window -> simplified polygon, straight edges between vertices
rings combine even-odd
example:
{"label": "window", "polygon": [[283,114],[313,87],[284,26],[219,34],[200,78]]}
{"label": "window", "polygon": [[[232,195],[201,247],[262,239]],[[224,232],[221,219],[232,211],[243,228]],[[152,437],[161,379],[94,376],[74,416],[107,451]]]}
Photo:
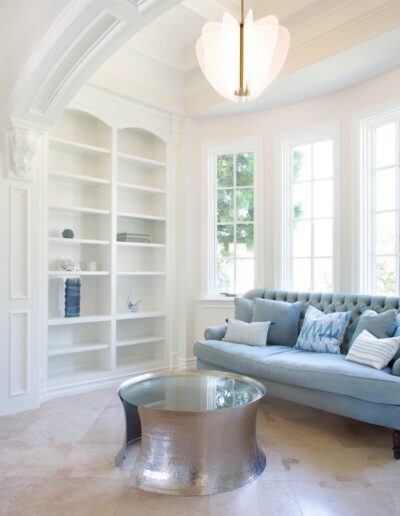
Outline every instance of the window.
{"label": "window", "polygon": [[400,114],[388,120],[382,121],[378,119],[367,125],[363,145],[366,152],[364,187],[362,191],[364,208],[363,219],[365,234],[362,248],[365,254],[367,263],[364,262],[364,275],[363,290],[372,293],[387,295],[395,295],[400,293],[400,275],[399,271],[400,263],[400,154]]}
{"label": "window", "polygon": [[305,143],[301,142],[287,143],[287,184],[288,188],[287,197],[284,201],[284,209],[289,212],[284,219],[288,224],[289,228],[286,232],[286,256],[282,257],[286,262],[285,288],[303,291],[332,291],[334,287],[334,180],[334,142],[332,138],[309,140]]}
{"label": "window", "polygon": [[242,294],[255,287],[256,267],[256,249],[261,248],[260,241],[260,236],[257,232],[257,208],[256,191],[259,191],[258,195],[262,195],[257,170],[257,161],[259,142],[251,139],[244,141],[219,144],[213,144],[207,147],[208,165],[208,183],[206,191],[207,223],[207,240],[205,261],[207,265],[207,285],[204,290],[207,297],[218,297],[222,294]]}
{"label": "window", "polygon": [[216,155],[216,229],[215,284],[218,293],[242,293],[254,287],[254,153],[250,152]]}

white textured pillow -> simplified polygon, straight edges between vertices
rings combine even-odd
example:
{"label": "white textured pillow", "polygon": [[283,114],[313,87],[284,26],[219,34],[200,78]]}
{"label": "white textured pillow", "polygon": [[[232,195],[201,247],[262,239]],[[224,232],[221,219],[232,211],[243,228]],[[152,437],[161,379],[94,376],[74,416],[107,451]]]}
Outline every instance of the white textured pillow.
{"label": "white textured pillow", "polygon": [[272,321],[247,323],[236,319],[229,319],[227,327],[227,331],[224,338],[221,340],[236,343],[245,344],[253,346],[266,346],[268,331]]}
{"label": "white textured pillow", "polygon": [[387,366],[390,361],[397,353],[400,343],[400,337],[397,337],[378,339],[366,330],[363,330],[353,343],[345,359],[355,362],[373,367],[377,369],[382,369]]}

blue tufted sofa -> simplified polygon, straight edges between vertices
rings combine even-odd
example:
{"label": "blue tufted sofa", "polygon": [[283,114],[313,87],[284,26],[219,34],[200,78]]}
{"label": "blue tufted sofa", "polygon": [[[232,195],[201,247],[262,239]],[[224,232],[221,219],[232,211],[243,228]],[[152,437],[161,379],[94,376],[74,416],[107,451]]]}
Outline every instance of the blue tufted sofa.
{"label": "blue tufted sofa", "polygon": [[213,369],[231,371],[256,378],[264,383],[271,395],[370,423],[389,427],[393,429],[393,449],[395,458],[400,460],[400,358],[394,363],[393,370],[389,367],[379,370],[345,360],[349,343],[359,320],[361,313],[367,309],[372,309],[379,313],[389,309],[400,310],[400,298],[394,297],[338,294],[305,293],[258,289],[247,292],[244,297],[251,299],[260,298],[290,302],[302,301],[304,305],[301,313],[299,329],[300,330],[307,307],[311,305],[326,313],[351,310],[352,316],[346,331],[341,355],[301,351],[285,346],[277,346],[255,347],[222,341],[226,331],[226,326],[217,326],[209,328],[205,331],[205,339],[195,342],[194,349],[198,369]]}

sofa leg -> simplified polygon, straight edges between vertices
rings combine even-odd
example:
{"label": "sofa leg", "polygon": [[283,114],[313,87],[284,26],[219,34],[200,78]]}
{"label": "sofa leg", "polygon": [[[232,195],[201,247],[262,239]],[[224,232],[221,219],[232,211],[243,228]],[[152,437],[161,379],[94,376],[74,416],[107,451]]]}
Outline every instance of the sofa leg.
{"label": "sofa leg", "polygon": [[393,447],[394,457],[396,460],[400,460],[400,430],[393,430]]}

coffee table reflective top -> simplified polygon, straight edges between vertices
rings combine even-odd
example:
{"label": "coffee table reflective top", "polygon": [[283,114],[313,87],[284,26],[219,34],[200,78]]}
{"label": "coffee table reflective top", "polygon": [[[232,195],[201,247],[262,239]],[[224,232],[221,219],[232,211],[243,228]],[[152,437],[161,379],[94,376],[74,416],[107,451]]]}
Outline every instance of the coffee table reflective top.
{"label": "coffee table reflective top", "polygon": [[152,408],[162,410],[185,411],[204,411],[224,409],[251,403],[263,397],[265,393],[265,387],[257,381],[238,375],[196,371],[194,372],[175,372],[171,374],[150,375],[133,379],[122,384],[119,390],[120,397],[126,402],[135,406]]}
{"label": "coffee table reflective top", "polygon": [[257,478],[265,468],[266,462],[265,456],[258,446],[255,432],[257,408],[265,393],[265,385],[248,377],[219,371],[197,370],[193,371],[173,371],[146,374],[129,380],[120,385],[118,392],[124,407],[126,418],[126,438],[123,448],[115,460],[118,465],[125,455],[126,445],[141,437],[141,448],[134,469],[135,485],[141,489],[165,494],[184,495],[212,494],[232,490]]}

